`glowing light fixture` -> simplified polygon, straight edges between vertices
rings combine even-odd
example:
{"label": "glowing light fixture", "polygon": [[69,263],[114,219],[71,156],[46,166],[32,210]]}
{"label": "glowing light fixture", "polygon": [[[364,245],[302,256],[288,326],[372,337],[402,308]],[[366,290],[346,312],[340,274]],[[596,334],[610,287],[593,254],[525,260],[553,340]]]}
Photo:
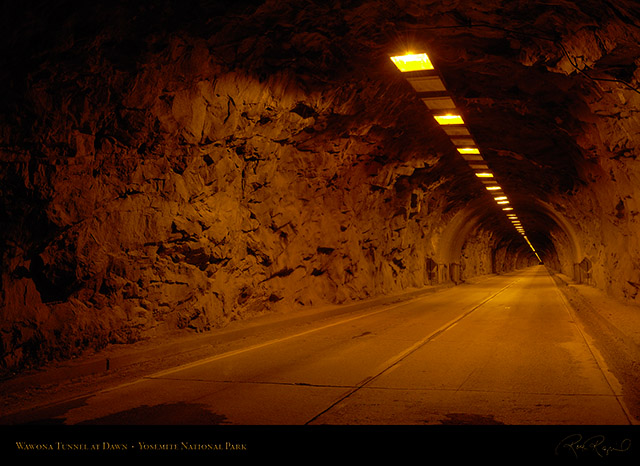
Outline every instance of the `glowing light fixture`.
{"label": "glowing light fixture", "polygon": [[406,54],[406,55],[390,57],[398,69],[402,72],[406,72],[428,70],[433,70],[434,68],[429,58],[425,52],[420,54]]}
{"label": "glowing light fixture", "polygon": [[[389,57],[395,65],[402,73],[408,73],[405,78],[419,94],[426,107],[434,112],[434,119],[441,125],[444,132],[450,137],[453,144],[488,191],[492,193],[497,204],[502,205],[510,204],[508,197],[502,194],[502,189],[496,182],[493,175],[476,145],[460,114],[456,114],[457,110],[454,101],[448,93],[444,84],[436,72],[418,72],[436,70],[426,53],[408,54]],[[516,229],[524,238],[539,261],[543,262],[540,258],[525,233],[524,229],[514,213],[509,213],[514,208],[507,206],[501,207]]]}
{"label": "glowing light fixture", "polygon": [[445,115],[435,115],[434,117],[440,125],[461,125],[465,123],[460,115],[447,114]]}
{"label": "glowing light fixture", "polygon": [[457,149],[460,154],[480,154],[480,153],[479,149],[470,147],[459,147]]}

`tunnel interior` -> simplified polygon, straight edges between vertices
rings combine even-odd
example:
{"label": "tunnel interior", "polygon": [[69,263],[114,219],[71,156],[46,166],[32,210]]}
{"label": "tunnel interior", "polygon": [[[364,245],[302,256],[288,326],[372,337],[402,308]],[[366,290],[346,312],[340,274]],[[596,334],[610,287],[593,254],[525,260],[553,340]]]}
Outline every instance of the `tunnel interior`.
{"label": "tunnel interior", "polygon": [[[70,1],[3,3],[0,86],[0,252],[1,366],[7,374],[113,344],[130,343],[171,331],[202,332],[269,312],[343,303],[415,288],[447,284],[544,263],[548,269],[632,303],[640,304],[640,231],[638,223],[640,132],[640,9],[635,2],[559,1],[549,4],[501,0],[444,2],[424,0],[318,2],[311,0],[233,2],[198,0],[171,3],[85,2]],[[526,241],[423,102],[420,95],[389,57],[426,52],[526,233]]]}

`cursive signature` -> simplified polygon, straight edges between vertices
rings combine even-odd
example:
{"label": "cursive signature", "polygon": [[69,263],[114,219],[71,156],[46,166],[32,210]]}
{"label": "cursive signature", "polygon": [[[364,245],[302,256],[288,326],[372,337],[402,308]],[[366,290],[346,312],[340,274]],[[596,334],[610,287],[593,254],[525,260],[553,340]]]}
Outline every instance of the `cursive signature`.
{"label": "cursive signature", "polygon": [[631,440],[627,438],[624,439],[617,444],[608,444],[604,435],[597,435],[591,436],[585,439],[581,434],[572,434],[563,439],[556,448],[556,456],[565,450],[577,457],[582,454],[594,454],[600,457],[605,457],[615,453],[621,453],[629,451],[631,447]]}

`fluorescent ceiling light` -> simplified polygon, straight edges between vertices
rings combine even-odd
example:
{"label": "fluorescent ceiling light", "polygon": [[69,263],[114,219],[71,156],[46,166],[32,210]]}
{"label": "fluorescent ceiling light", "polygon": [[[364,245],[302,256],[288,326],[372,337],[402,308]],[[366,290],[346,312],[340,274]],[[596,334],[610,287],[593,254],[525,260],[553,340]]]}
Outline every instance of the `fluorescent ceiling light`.
{"label": "fluorescent ceiling light", "polygon": [[499,186],[486,186],[486,189],[490,191],[501,190],[501,187]]}
{"label": "fluorescent ceiling light", "polygon": [[495,197],[493,198],[497,201],[507,200],[508,199],[507,196],[497,196],[499,197]]}
{"label": "fluorescent ceiling light", "polygon": [[419,54],[409,54],[391,57],[391,59],[401,72],[405,72],[427,70],[433,70],[434,68],[426,53]]}
{"label": "fluorescent ceiling light", "polygon": [[439,124],[444,125],[460,125],[464,124],[464,123],[461,116],[457,115],[448,114],[446,115],[435,115],[434,117]]}
{"label": "fluorescent ceiling light", "polygon": [[480,178],[493,178],[493,174],[488,172],[478,172],[480,173],[475,173],[476,176]]}
{"label": "fluorescent ceiling light", "polygon": [[505,207],[501,210],[508,211],[514,210],[513,209],[512,207]]}
{"label": "fluorescent ceiling light", "polygon": [[480,152],[478,148],[468,147],[459,147],[457,149],[460,154],[480,154]]}
{"label": "fluorescent ceiling light", "polygon": [[509,201],[498,201],[497,204],[501,205],[505,204],[509,204]]}

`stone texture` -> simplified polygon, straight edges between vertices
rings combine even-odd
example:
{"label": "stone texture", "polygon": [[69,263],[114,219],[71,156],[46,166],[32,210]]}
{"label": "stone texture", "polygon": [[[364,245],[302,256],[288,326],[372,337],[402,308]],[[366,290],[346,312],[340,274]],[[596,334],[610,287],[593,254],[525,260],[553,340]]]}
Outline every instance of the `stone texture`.
{"label": "stone texture", "polygon": [[388,60],[388,55],[412,45],[427,47],[505,190],[511,196],[531,239],[551,267],[637,303],[640,284],[638,228],[639,145],[639,13],[632,2],[559,1],[547,6],[525,2],[417,1],[317,2],[299,0],[237,3],[199,1],[148,5],[118,3],[42,2],[27,10],[4,10],[0,102],[1,223],[0,244],[0,361],[6,373],[115,343],[127,343],[177,329],[201,332],[258,314],[347,301],[505,271],[537,262],[403,79]]}

